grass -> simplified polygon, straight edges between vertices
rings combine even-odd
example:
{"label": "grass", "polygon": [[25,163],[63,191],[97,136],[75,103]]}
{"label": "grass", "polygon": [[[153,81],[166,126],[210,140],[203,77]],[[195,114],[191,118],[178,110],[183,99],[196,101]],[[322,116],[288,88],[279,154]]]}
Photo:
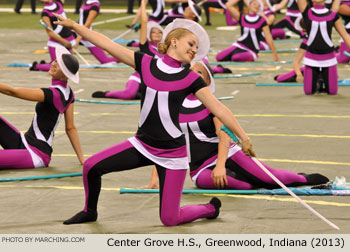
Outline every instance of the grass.
{"label": "grass", "polygon": [[[39,23],[41,6],[39,5],[37,9],[38,14],[34,15],[30,13],[23,13],[19,15],[15,13],[10,13],[4,12],[0,13],[1,16],[0,29],[23,29],[36,30],[43,29]],[[127,28],[124,26],[131,23],[132,19],[124,20],[112,23],[100,25],[95,27],[95,29],[100,30],[124,30]],[[211,13],[211,20],[212,26],[205,26],[205,29],[209,30],[214,29],[218,26],[225,26],[226,24],[225,17],[223,13]],[[95,22],[106,20],[114,18],[126,16],[131,14],[120,14],[102,13],[96,18]],[[71,13],[66,13],[68,17],[76,21],[78,20],[78,15]],[[6,4],[0,4],[0,7],[5,8],[13,8],[14,6]],[[103,8],[125,8],[125,6],[104,6]],[[204,25],[206,18],[203,12],[201,25]],[[65,8],[73,8],[73,5],[69,5]],[[29,5],[24,5],[23,8],[29,8]],[[279,15],[276,20],[277,20],[281,17]]]}

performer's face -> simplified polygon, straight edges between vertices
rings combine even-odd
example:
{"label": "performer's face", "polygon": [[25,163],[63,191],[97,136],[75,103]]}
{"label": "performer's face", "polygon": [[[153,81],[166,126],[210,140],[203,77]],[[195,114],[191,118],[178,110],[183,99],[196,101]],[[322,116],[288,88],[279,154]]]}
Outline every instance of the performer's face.
{"label": "performer's face", "polygon": [[196,17],[196,16],[192,11],[190,7],[186,7],[184,11],[184,18],[187,19],[194,21]]}
{"label": "performer's face", "polygon": [[188,63],[189,64],[194,58],[197,52],[198,48],[198,41],[196,36],[192,33],[187,33],[187,34],[178,39],[174,39],[173,41],[173,45],[176,44],[175,52],[178,57],[176,58],[180,61],[184,63]]}
{"label": "performer's face", "polygon": [[51,77],[55,79],[61,79],[66,78],[66,77],[62,71],[57,61],[58,60],[56,60],[51,63],[49,72],[48,72]]}
{"label": "performer's face", "polygon": [[259,12],[261,7],[260,6],[261,3],[260,2],[256,0],[252,0],[249,5],[249,9],[254,13],[255,13],[255,14]]}
{"label": "performer's face", "polygon": [[152,42],[159,43],[161,41],[162,37],[163,34],[161,30],[157,28],[152,28],[150,34],[150,38]]}
{"label": "performer's face", "polygon": [[201,63],[197,62],[193,64],[192,64],[190,68],[192,70],[201,76],[208,86],[210,85],[210,78],[209,74],[205,68]]}

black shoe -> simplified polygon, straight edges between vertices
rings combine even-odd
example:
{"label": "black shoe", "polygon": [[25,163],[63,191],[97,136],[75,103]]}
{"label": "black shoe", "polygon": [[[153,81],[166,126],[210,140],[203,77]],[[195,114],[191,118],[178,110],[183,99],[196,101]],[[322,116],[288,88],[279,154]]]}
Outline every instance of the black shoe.
{"label": "black shoe", "polygon": [[304,176],[307,180],[306,186],[307,185],[316,185],[325,184],[330,181],[329,180],[328,178],[322,175],[317,173],[309,174],[301,173],[297,173]]}
{"label": "black shoe", "polygon": [[127,14],[137,14],[135,12],[131,11],[127,11]]}
{"label": "black shoe", "polygon": [[213,25],[209,22],[205,23],[205,26],[209,26]]}
{"label": "black shoe", "polygon": [[38,65],[37,61],[35,61],[31,64],[33,65],[29,68],[29,71],[40,71],[37,69],[36,68],[37,63]]}
{"label": "black shoe", "polygon": [[92,96],[94,98],[106,98],[106,96],[105,96],[108,91],[105,92],[101,91],[97,91],[93,93]]}
{"label": "black shoe", "polygon": [[137,42],[134,40],[133,40],[131,41],[130,42],[126,44],[126,46],[131,47],[133,47],[133,43]]}
{"label": "black shoe", "polygon": [[31,14],[36,15],[37,13],[38,12],[32,11]]}
{"label": "black shoe", "polygon": [[217,218],[220,212],[221,202],[218,198],[214,197],[210,200],[209,204],[212,204],[214,206],[215,210],[215,212],[213,216],[211,217],[207,217],[207,219],[213,219]]}
{"label": "black shoe", "polygon": [[15,9],[14,8],[15,13],[19,14],[23,14],[19,11],[21,10]]}
{"label": "black shoe", "polygon": [[46,64],[46,61],[45,60],[41,60],[39,64]]}
{"label": "black shoe", "polygon": [[82,211],[78,213],[71,218],[63,222],[63,224],[68,225],[72,224],[76,224],[88,222],[92,222],[97,220],[97,217],[98,215],[96,211],[88,211],[86,212]]}
{"label": "black shoe", "polygon": [[232,73],[232,71],[228,68],[223,67],[220,63],[219,65],[216,66],[219,67],[222,69],[223,73]]}

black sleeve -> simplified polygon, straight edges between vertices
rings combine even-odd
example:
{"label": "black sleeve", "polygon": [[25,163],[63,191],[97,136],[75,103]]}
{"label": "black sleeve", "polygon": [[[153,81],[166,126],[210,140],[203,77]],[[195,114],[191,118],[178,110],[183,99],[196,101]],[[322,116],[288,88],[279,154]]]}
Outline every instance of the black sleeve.
{"label": "black sleeve", "polygon": [[307,44],[303,42],[300,44],[300,49],[302,49],[306,50],[307,48]]}
{"label": "black sleeve", "polygon": [[46,11],[42,11],[41,13],[41,17],[47,16],[48,18],[49,16],[49,15]]}
{"label": "black sleeve", "polygon": [[337,12],[334,19],[334,23],[335,22],[340,18],[340,16]]}
{"label": "black sleeve", "polygon": [[52,104],[53,102],[53,94],[52,90],[51,90],[48,88],[40,88],[43,90],[44,94],[44,103]]}
{"label": "black sleeve", "polygon": [[261,27],[264,28],[262,27],[268,26],[267,21],[266,23],[266,19],[264,19],[264,22],[263,22]]}
{"label": "black sleeve", "polygon": [[192,90],[193,95],[194,94],[199,90],[205,87],[207,87],[207,85],[204,80],[200,77],[198,78],[193,82],[191,86]]}
{"label": "black sleeve", "polygon": [[147,40],[144,44],[141,44],[140,42],[139,47],[141,52],[148,53],[149,49],[149,45]]}
{"label": "black sleeve", "polygon": [[144,53],[137,51],[134,53],[135,69],[137,72],[141,73],[141,69],[142,59],[145,55]]}

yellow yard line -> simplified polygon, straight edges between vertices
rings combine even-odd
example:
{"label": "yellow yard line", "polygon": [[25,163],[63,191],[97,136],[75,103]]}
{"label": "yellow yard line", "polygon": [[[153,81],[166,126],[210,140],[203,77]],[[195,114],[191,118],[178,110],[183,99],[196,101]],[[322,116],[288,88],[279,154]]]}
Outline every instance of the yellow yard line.
{"label": "yellow yard line", "polygon": [[[258,200],[265,200],[276,201],[287,202],[298,203],[298,201],[292,198],[286,197],[287,195],[283,197],[279,196],[253,195],[242,195],[220,194],[215,194],[218,196],[225,197],[240,198]],[[310,204],[321,205],[333,206],[344,207],[349,207],[350,203],[343,203],[326,201],[314,200],[305,200],[304,198],[304,201]],[[80,186],[36,186],[28,185],[21,188],[45,188],[52,189],[73,190],[84,190],[84,187]],[[120,191],[120,188],[108,188],[102,187],[101,190],[104,191]],[[18,188],[22,186],[6,185],[0,185],[0,188]],[[202,194],[204,195],[212,197],[214,195],[212,194]]]}

